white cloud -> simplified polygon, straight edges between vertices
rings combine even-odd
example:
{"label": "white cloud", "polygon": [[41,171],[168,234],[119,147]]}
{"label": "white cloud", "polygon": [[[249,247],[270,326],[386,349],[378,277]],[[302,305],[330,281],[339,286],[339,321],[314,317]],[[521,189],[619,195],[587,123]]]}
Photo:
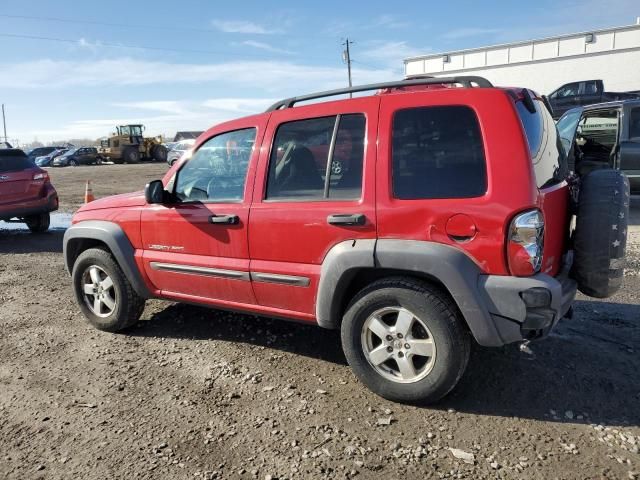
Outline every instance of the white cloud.
{"label": "white cloud", "polygon": [[[317,88],[329,88],[342,86],[344,82],[344,68],[296,64],[285,61],[245,61],[202,64],[141,61],[129,58],[113,60],[103,60],[76,62],[45,60],[8,64],[4,64],[0,72],[0,88],[25,89],[56,89],[78,87],[91,87],[166,84],[172,85],[214,83],[218,86],[225,85],[249,87],[253,90],[299,93]],[[367,69],[355,68],[354,79],[359,83],[388,79],[392,73],[390,69]],[[399,62],[403,56],[395,56]]]}
{"label": "white cloud", "polygon": [[247,46],[273,53],[276,53],[290,55],[295,54],[292,51],[275,47],[267,43],[263,42],[256,41],[250,40],[245,41],[238,43],[234,44],[236,45]]}
{"label": "white cloud", "polygon": [[430,48],[417,48],[410,46],[406,41],[394,41],[390,42],[374,42],[369,44],[366,49],[359,52],[356,50],[353,54],[353,58],[363,58],[382,63],[386,66],[397,70],[402,68],[402,63],[403,59],[414,56],[422,55],[430,51]]}
{"label": "white cloud", "polygon": [[140,110],[145,110],[169,113],[180,113],[184,111],[184,106],[182,102],[161,100],[162,101],[148,101],[128,102],[124,103],[120,102],[111,104],[112,106],[129,109]]}
{"label": "white cloud", "polygon": [[[278,99],[301,94],[346,86],[345,68],[295,64],[291,62],[271,61],[230,62],[199,64],[142,61],[126,58],[116,60],[87,60],[80,62],[71,62],[48,60],[7,64],[0,70],[0,90],[28,91],[34,89],[67,93],[76,88],[98,89],[106,87],[169,85],[175,93],[180,85],[196,84],[220,91],[233,91],[233,97],[208,98],[189,100],[158,98],[137,100],[133,102],[114,101],[110,106],[119,108],[123,115],[110,113],[108,118],[86,118],[50,129],[16,125],[14,135],[24,139],[36,137],[43,141],[82,137],[97,138],[108,135],[117,124],[144,123],[150,135],[179,130],[200,130],[229,119],[263,111]],[[392,69],[368,69],[357,67],[353,71],[354,84],[364,84],[390,80],[399,77]],[[242,96],[243,89],[250,93],[251,97]]]}
{"label": "white cloud", "polygon": [[212,25],[219,30],[226,33],[260,34],[261,35],[278,33],[282,33],[282,31],[277,29],[271,29],[259,24],[250,21],[238,20],[213,20]]}
{"label": "white cloud", "polygon": [[444,34],[443,38],[451,40],[488,35],[493,35],[501,33],[501,29],[487,28],[475,28],[472,27],[468,28],[460,28],[452,30]]}

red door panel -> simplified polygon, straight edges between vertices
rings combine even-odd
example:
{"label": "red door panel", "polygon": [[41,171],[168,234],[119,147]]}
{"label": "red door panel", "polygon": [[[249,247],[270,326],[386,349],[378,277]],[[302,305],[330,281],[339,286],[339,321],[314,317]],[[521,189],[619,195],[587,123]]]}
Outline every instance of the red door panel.
{"label": "red door panel", "polygon": [[[249,235],[249,248],[254,292],[258,303],[262,306],[315,315],[315,302],[322,261],[329,250],[335,245],[345,240],[371,238],[376,238],[375,177],[377,115],[379,96],[286,109],[272,113],[265,135],[257,170],[253,204],[251,208]],[[267,187],[271,147],[279,127],[284,123],[317,117],[339,115],[364,114],[366,121],[362,181],[362,193],[359,200],[334,200],[330,198],[313,200],[277,199],[265,199]],[[329,215],[361,214],[366,218],[362,225],[348,226],[328,224]],[[316,156],[329,152],[326,148],[316,146],[308,148]],[[276,275],[264,281],[259,278],[259,274]]]}
{"label": "red door panel", "polygon": [[[202,201],[175,202],[171,204],[150,206],[144,209],[141,218],[141,234],[144,252],[143,257],[144,271],[154,285],[165,296],[213,304],[238,306],[255,303],[249,272],[248,225],[256,166],[259,155],[259,148],[269,115],[264,114],[238,120],[217,126],[202,135],[194,148],[193,161],[197,158],[199,149],[203,148],[202,165],[190,173],[192,179],[197,179],[190,191],[206,191],[205,197],[212,198],[210,192],[228,192],[230,187],[238,199],[225,201],[208,200]],[[250,145],[243,150],[252,152],[241,158],[233,155],[237,145],[233,140],[222,141],[228,133],[247,129],[256,129],[252,149]],[[246,171],[244,184],[229,184],[229,178],[217,173],[210,173],[211,179],[206,173],[232,169],[238,170],[238,165],[232,162],[241,162]],[[187,160],[172,168],[164,179],[165,187],[171,189],[173,184],[179,181],[180,172],[192,160]],[[222,216],[231,216],[236,220],[231,223],[215,223]],[[199,186],[200,171],[204,172],[204,184]],[[221,145],[215,144],[216,139],[220,139]]]}

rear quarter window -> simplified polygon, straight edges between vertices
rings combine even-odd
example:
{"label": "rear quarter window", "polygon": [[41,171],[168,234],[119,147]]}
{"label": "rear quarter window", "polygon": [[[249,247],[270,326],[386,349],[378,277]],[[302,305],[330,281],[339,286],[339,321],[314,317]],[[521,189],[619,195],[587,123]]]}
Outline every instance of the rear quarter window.
{"label": "rear quarter window", "polygon": [[516,102],[516,108],[526,136],[538,188],[543,188],[562,182],[567,175],[566,154],[555,124],[551,115],[540,101],[534,99],[535,112],[530,112],[522,101]]}
{"label": "rear quarter window", "polygon": [[485,195],[487,188],[486,165],[480,127],[475,113],[471,108],[464,106],[437,106],[412,108],[398,111],[394,114],[392,137],[392,172],[393,194],[395,198],[403,199],[470,198]]}

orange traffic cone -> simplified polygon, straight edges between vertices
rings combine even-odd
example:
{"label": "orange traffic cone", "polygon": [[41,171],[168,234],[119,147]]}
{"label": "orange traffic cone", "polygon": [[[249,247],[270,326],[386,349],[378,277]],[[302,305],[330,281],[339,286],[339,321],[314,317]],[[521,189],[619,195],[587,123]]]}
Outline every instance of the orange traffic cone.
{"label": "orange traffic cone", "polygon": [[87,180],[86,185],[86,187],[84,201],[85,204],[91,202],[95,200],[95,195],[94,197],[93,193],[90,180]]}

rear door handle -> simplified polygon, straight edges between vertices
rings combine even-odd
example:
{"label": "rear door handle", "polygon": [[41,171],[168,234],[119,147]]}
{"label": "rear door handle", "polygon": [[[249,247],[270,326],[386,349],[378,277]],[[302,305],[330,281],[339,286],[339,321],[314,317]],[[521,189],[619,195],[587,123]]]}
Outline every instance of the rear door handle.
{"label": "rear door handle", "polygon": [[332,214],[327,217],[327,222],[332,225],[351,226],[358,226],[366,224],[366,218],[364,214]]}
{"label": "rear door handle", "polygon": [[234,225],[239,223],[239,217],[236,215],[230,215],[222,214],[220,215],[211,215],[209,218],[209,223],[214,224],[221,224]]}

